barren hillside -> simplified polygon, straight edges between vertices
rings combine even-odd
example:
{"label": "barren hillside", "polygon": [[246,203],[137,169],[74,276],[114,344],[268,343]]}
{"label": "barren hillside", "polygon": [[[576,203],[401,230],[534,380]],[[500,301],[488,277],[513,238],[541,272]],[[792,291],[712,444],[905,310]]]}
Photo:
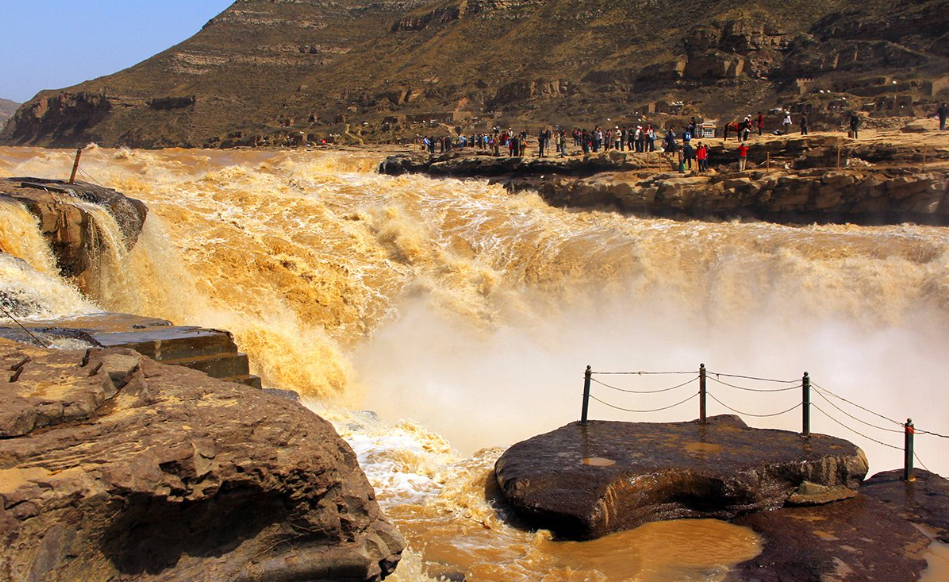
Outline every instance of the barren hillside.
{"label": "barren hillside", "polygon": [[671,111],[722,118],[780,104],[814,109],[816,119],[858,106],[882,115],[926,109],[946,95],[949,84],[949,0],[854,1],[850,0],[709,0],[696,12],[694,3],[669,0],[239,0],[190,39],[124,71],[62,90],[44,91],[22,107],[0,136],[2,143],[65,146],[88,142],[149,147],[278,144],[342,134],[378,142],[456,127],[469,131],[485,130],[497,124],[587,124]]}

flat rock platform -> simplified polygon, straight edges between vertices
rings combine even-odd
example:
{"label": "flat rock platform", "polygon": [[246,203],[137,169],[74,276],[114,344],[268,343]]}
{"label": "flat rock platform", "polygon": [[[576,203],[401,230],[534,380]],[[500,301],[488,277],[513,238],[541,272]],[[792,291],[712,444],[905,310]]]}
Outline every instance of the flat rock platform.
{"label": "flat rock platform", "polygon": [[562,539],[591,539],[653,521],[686,518],[708,518],[729,519],[745,513],[791,505],[815,505],[854,497],[869,467],[864,453],[851,442],[817,433],[806,437],[792,431],[752,429],[735,416],[710,417],[707,422],[639,423],[592,421],[585,425],[576,422],[511,446],[496,462],[496,477],[505,497],[517,514],[535,526],[551,530]]}

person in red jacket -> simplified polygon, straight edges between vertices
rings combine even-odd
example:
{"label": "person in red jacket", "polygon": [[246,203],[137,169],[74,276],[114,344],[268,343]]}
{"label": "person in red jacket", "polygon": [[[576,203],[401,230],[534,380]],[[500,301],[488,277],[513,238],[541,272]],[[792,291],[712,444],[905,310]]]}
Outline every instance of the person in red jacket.
{"label": "person in red jacket", "polygon": [[746,168],[747,161],[747,157],[749,149],[745,142],[742,142],[738,148],[738,153],[739,171],[744,172]]}
{"label": "person in red jacket", "polygon": [[764,117],[763,113],[759,110],[756,121],[756,126],[758,131],[758,135],[761,136],[763,133],[764,121]]}
{"label": "person in red jacket", "polygon": [[698,162],[698,171],[700,174],[708,171],[708,151],[707,146],[700,142],[699,143],[696,152],[696,158]]}

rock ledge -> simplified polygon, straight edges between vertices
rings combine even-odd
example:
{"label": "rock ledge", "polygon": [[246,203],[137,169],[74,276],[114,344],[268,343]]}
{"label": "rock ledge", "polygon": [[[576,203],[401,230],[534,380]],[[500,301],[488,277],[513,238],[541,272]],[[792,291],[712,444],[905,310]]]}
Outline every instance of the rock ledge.
{"label": "rock ledge", "polygon": [[706,425],[694,422],[656,424],[592,421],[586,426],[574,423],[514,445],[496,463],[497,479],[506,498],[517,513],[539,527],[550,529],[562,538],[587,539],[638,526],[649,521],[699,517],[727,519],[749,512],[791,505],[812,505],[853,497],[868,469],[866,457],[858,447],[844,440],[814,433],[807,438],[793,432],[750,428],[735,416],[711,417]]}

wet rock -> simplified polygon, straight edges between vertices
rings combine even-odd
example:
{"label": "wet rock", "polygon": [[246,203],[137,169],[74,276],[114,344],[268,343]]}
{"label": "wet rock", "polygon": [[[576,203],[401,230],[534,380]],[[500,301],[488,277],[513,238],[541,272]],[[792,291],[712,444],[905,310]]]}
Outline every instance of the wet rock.
{"label": "wet rock", "polygon": [[129,198],[114,190],[85,183],[68,184],[63,181],[33,178],[12,178],[0,180],[0,199],[12,200],[24,205],[38,219],[41,232],[48,241],[63,276],[79,276],[97,262],[102,237],[97,233],[97,226],[89,211],[82,203],[99,205],[111,214],[119,228],[125,248],[129,251],[136,244],[147,216],[147,207],[141,201]]}
{"label": "wet rock", "polygon": [[915,481],[902,481],[902,470],[896,470],[879,473],[864,482],[861,488],[863,494],[880,500],[895,510],[907,520],[928,526],[936,530],[938,539],[945,543],[949,543],[949,480],[925,470],[916,469],[914,473]]}
{"label": "wet rock", "polygon": [[736,524],[751,528],[765,539],[763,551],[753,559],[738,565],[730,575],[734,578],[750,582],[824,581],[851,582],[914,582],[927,565],[922,556],[929,543],[928,538],[878,500],[860,494],[856,498],[817,507],[787,508],[745,515],[732,521]]}
{"label": "wet rock", "polygon": [[97,580],[195,581],[380,580],[396,568],[404,541],[380,512],[373,490],[358,467],[354,453],[328,423],[294,402],[180,367],[161,365],[130,350],[55,352],[0,340],[0,367],[17,379],[4,378],[5,388],[0,395],[0,539],[0,573],[10,582]]}
{"label": "wet rock", "polygon": [[709,423],[633,423],[592,421],[585,426],[575,423],[514,445],[496,463],[497,478],[505,497],[517,513],[539,527],[550,529],[563,538],[589,539],[659,520],[704,517],[725,519],[753,511],[783,507],[790,499],[797,504],[819,503],[854,496],[868,468],[863,451],[847,441],[823,435],[802,436],[788,431],[751,429],[736,417],[722,416],[709,419]]}

